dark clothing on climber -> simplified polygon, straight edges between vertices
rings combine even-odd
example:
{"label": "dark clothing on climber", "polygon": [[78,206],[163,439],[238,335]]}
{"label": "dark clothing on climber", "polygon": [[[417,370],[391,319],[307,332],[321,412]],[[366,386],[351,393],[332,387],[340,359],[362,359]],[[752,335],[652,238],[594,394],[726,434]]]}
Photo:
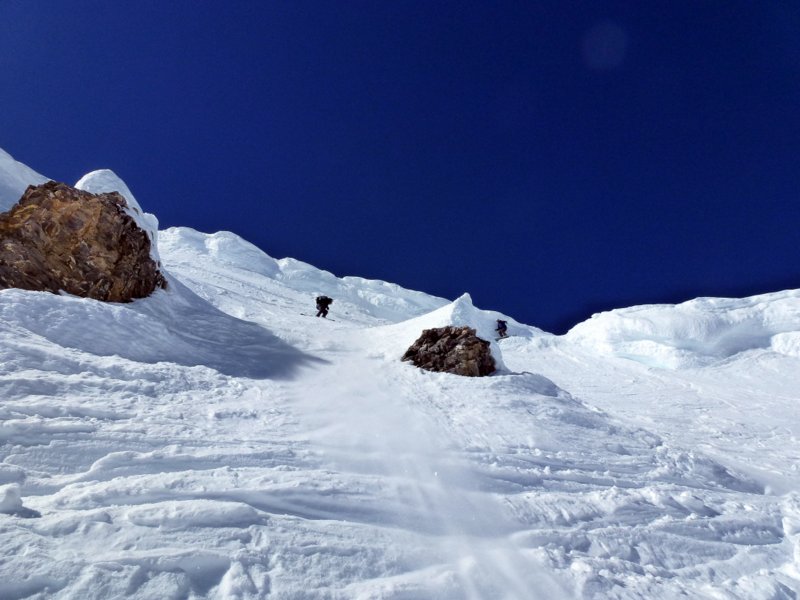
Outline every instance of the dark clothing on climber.
{"label": "dark clothing on climber", "polygon": [[496,330],[500,337],[503,338],[507,337],[507,322],[504,320],[497,320],[497,325]]}
{"label": "dark clothing on climber", "polygon": [[333,300],[326,296],[318,296],[316,299],[316,306],[318,311],[316,315],[318,317],[327,317],[329,307]]}

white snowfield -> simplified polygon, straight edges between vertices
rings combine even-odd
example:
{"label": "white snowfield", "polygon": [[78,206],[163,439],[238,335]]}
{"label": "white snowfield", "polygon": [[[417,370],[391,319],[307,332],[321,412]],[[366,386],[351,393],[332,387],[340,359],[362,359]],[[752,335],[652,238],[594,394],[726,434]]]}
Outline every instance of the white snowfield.
{"label": "white snowfield", "polygon": [[[737,300],[702,299],[676,306],[637,307],[600,314],[559,337],[508,319],[510,338],[495,342],[492,327],[500,313],[477,309],[466,295],[452,302],[378,281],[337,277],[293,259],[274,260],[236,235],[175,228],[159,232],[159,249],[170,287],[127,305],[11,289],[0,295],[0,599],[466,599],[679,598],[770,600],[797,598],[800,586],[800,292],[790,291]],[[424,372],[398,359],[422,329],[446,324],[471,325],[490,340],[503,369],[491,377],[474,379]],[[334,298],[329,320],[314,317],[314,297],[322,292]]]}

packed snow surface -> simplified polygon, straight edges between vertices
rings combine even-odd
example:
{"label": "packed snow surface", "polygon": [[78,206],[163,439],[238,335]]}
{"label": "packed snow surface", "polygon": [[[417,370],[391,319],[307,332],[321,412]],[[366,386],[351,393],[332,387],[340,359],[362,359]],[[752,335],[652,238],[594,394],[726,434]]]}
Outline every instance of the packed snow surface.
{"label": "packed snow surface", "polygon": [[[797,598],[800,588],[800,293],[785,292],[738,300],[702,299],[676,306],[637,307],[598,315],[560,338],[474,305],[467,294],[452,302],[378,281],[333,275],[293,259],[275,260],[232,233],[205,234],[180,227],[160,232],[158,245],[170,286],[148,298],[122,305],[20,290],[0,292],[0,598],[449,599],[693,598],[757,600]],[[475,379],[421,371],[398,359],[423,328],[468,324],[489,340],[502,368],[495,376]],[[322,293],[334,298],[329,320],[314,317],[314,297]],[[507,318],[511,338],[495,341],[492,324]]]}

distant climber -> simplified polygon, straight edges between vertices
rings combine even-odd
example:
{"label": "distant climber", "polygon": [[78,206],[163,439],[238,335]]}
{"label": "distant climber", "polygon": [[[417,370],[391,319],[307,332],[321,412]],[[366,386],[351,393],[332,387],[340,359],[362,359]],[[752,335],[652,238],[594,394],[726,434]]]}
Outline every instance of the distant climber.
{"label": "distant climber", "polygon": [[507,321],[498,319],[497,324],[496,330],[500,338],[504,338],[508,337],[507,330]]}
{"label": "distant climber", "polygon": [[334,301],[331,298],[323,295],[316,298],[317,317],[327,317],[330,304]]}

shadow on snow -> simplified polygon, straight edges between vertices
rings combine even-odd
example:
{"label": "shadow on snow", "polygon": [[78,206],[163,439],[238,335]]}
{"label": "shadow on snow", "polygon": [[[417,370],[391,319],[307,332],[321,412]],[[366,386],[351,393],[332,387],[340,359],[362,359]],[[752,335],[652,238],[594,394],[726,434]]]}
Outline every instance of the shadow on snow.
{"label": "shadow on snow", "polygon": [[301,367],[326,362],[321,359],[300,351],[257,324],[235,318],[219,310],[192,292],[173,277],[169,277],[169,290],[156,292],[153,296],[127,304],[111,304],[69,296],[56,296],[46,292],[27,292],[19,290],[4,290],[0,295],[0,317],[6,325],[14,325],[44,338],[57,345],[101,356],[117,356],[137,362],[152,364],[163,362],[186,366],[205,366],[227,376],[260,379],[291,379]]}

